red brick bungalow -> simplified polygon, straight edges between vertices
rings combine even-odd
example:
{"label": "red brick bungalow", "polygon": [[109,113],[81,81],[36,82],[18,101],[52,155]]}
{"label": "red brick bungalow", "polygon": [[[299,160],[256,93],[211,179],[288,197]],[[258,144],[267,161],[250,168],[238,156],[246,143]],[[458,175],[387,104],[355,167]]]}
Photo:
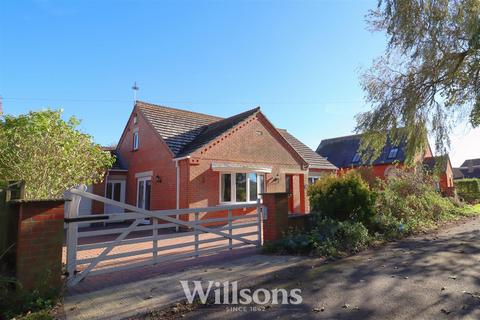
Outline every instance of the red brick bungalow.
{"label": "red brick bungalow", "polygon": [[[335,171],[336,167],[308,148],[284,130],[277,130],[258,108],[241,113],[228,118],[224,118],[161,106],[138,101],[135,105],[122,134],[115,152],[118,159],[118,167],[109,171],[105,184],[94,186],[95,193],[118,199],[124,199],[126,203],[153,210],[181,208],[207,207],[239,203],[256,202],[261,192],[290,192],[290,212],[295,213],[304,213],[309,211],[305,192],[309,176],[314,177],[325,171]],[[94,207],[96,213],[103,213],[107,209]]]}
{"label": "red brick bungalow", "polygon": [[[365,167],[370,167],[375,177],[384,179],[394,172],[393,169],[403,167],[406,159],[405,150],[405,141],[400,142],[399,145],[392,145],[388,139],[379,157],[370,164],[362,163],[359,151],[360,143],[362,136],[361,134],[353,135],[322,140],[316,152],[323,157],[336,166],[341,169],[347,170]],[[439,176],[437,188],[444,193],[451,194],[453,187],[453,169],[448,155],[444,157],[434,157],[428,142],[427,146],[422,154],[419,155],[417,161],[430,171],[438,164]]]}

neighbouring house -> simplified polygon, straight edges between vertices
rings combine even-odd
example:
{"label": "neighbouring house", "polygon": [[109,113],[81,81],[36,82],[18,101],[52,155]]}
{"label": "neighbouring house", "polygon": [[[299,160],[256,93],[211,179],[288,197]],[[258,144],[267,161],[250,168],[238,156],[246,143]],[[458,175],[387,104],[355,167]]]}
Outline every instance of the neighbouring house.
{"label": "neighbouring house", "polygon": [[[445,195],[454,195],[454,173],[452,165],[449,156],[445,155],[446,156],[439,156],[427,157],[423,159],[423,164],[425,169],[432,174],[438,176],[438,180],[436,180],[436,189],[441,191]],[[437,171],[440,174],[436,175]]]}
{"label": "neighbouring house", "polygon": [[[94,193],[134,205],[141,208],[153,210],[220,206],[230,204],[256,202],[264,192],[290,192],[289,207],[291,213],[308,213],[308,200],[305,193],[308,183],[325,172],[335,172],[337,168],[298,140],[285,130],[278,130],[266,117],[258,107],[228,118],[224,118],[137,101],[127,122],[116,149],[109,150],[118,158],[115,166],[108,171],[105,182],[91,187]],[[101,203],[92,202],[92,213],[113,213],[116,208],[103,208]]]}
{"label": "neighbouring house", "polygon": [[[388,138],[378,158],[369,163],[363,163],[359,151],[362,134],[352,135],[322,140],[316,151],[320,155],[337,167],[344,170],[366,167],[370,167],[375,177],[384,179],[395,173],[395,168],[399,168],[404,166],[406,158],[405,149],[405,140],[401,141],[398,145],[393,145]],[[428,143],[423,153],[418,156],[418,163],[422,163],[428,169],[432,168],[431,164],[438,164],[439,170],[437,186],[443,193],[450,194],[453,190],[453,169],[448,156],[441,158],[434,156]],[[446,161],[439,162],[441,159]]]}
{"label": "neighbouring house", "polygon": [[465,160],[459,168],[453,168],[454,172],[454,179],[476,178],[480,178],[480,158],[476,159],[471,159]]}

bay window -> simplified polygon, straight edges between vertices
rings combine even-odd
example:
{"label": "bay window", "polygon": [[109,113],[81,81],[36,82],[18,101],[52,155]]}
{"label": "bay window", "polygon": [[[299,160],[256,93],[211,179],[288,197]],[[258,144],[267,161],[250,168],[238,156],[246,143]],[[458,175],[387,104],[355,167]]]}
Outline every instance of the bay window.
{"label": "bay window", "polygon": [[259,195],[264,192],[264,175],[253,173],[220,173],[220,203],[239,202],[256,202],[260,197]]}

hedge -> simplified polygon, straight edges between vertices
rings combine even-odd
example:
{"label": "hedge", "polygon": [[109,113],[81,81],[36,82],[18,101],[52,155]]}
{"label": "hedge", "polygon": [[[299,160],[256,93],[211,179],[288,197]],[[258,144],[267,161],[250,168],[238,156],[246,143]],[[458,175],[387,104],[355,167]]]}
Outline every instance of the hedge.
{"label": "hedge", "polygon": [[458,196],[464,200],[468,202],[476,202],[480,201],[480,179],[463,179],[461,180],[457,180],[455,184],[456,184],[456,188]]}

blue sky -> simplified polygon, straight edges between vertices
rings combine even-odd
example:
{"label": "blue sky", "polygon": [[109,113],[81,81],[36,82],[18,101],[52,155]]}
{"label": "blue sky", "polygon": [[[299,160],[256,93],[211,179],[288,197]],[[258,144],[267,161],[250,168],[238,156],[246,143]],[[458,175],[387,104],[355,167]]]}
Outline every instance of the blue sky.
{"label": "blue sky", "polygon": [[0,3],[0,93],[5,113],[16,114],[48,107],[65,109],[65,116],[75,115],[82,120],[81,130],[93,135],[98,144],[111,144],[118,140],[132,107],[133,94],[131,87],[136,80],[140,88],[138,98],[145,101],[221,116],[229,116],[259,105],[268,118],[278,127],[285,128],[314,149],[322,138],[350,134],[355,126],[354,115],[367,109],[358,80],[359,68],[368,67],[373,59],[384,51],[385,40],[382,34],[373,34],[366,30],[365,13],[375,6],[377,1],[197,1],[99,1],[7,0]]}

